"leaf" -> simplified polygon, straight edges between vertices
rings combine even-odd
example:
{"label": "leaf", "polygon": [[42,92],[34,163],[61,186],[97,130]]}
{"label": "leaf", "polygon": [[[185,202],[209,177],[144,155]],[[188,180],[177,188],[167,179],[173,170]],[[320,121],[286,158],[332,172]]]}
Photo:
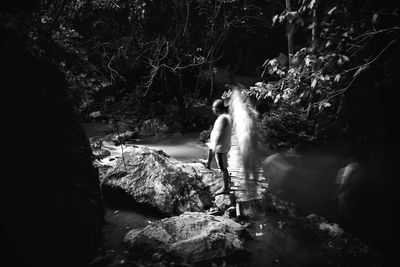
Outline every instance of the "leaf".
{"label": "leaf", "polygon": [[328,11],[328,14],[329,16],[333,14],[332,13],[337,9],[337,6],[334,6],[333,8]]}
{"label": "leaf", "polygon": [[331,44],[332,43],[328,40],[329,41],[325,44],[325,48],[329,47]]}
{"label": "leaf", "polygon": [[335,82],[338,82],[340,80],[341,76],[340,74],[337,74],[334,79]]}
{"label": "leaf", "polygon": [[104,87],[110,86],[112,84],[109,82],[101,82],[101,86]]}
{"label": "leaf", "polygon": [[311,1],[308,7],[311,9],[314,9],[316,7],[315,3],[316,5],[316,0],[311,0]]}
{"label": "leaf", "polygon": [[304,61],[306,66],[310,66],[311,65],[311,61],[312,61],[309,56],[307,56]]}
{"label": "leaf", "polygon": [[277,15],[275,15],[272,20],[272,21],[274,25],[277,21],[279,16]]}
{"label": "leaf", "polygon": [[311,84],[311,88],[315,88],[315,87],[317,83],[317,79],[313,79]]}
{"label": "leaf", "polygon": [[342,55],[343,60],[346,62],[350,61],[349,57],[345,55]]}
{"label": "leaf", "polygon": [[353,77],[354,78],[359,75],[360,75],[360,73],[364,71],[368,66],[369,65],[364,65],[359,68],[358,69],[354,74]]}

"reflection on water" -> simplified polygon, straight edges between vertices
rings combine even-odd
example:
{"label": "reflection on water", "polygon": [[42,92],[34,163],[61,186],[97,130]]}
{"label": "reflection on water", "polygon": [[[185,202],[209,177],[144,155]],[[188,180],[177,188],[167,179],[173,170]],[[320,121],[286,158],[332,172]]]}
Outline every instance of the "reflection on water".
{"label": "reflection on water", "polygon": [[[337,171],[344,166],[345,159],[342,153],[314,153],[300,154],[292,152],[277,153],[272,163],[266,164],[264,160],[263,171],[257,170],[257,175],[262,175],[271,180],[275,185],[270,186],[282,199],[290,201],[294,203],[304,210],[307,214],[312,213],[325,216],[330,219],[334,219],[335,208],[334,203],[335,183]],[[111,142],[104,141],[103,146],[111,152],[111,159],[120,157],[122,148],[125,152],[130,145],[145,146],[158,150],[162,150],[167,154],[176,159],[185,162],[191,162],[201,159],[206,159],[207,155],[207,147],[199,141],[199,133],[192,133],[188,134],[174,134],[168,135],[143,137],[123,146],[116,146]],[[234,142],[228,161],[229,165],[228,168],[232,175],[239,175],[243,172],[240,165],[236,143]],[[103,123],[91,123],[84,126],[86,127],[88,136],[105,136],[110,130],[110,125]],[[213,169],[217,167],[214,160],[212,164]]]}

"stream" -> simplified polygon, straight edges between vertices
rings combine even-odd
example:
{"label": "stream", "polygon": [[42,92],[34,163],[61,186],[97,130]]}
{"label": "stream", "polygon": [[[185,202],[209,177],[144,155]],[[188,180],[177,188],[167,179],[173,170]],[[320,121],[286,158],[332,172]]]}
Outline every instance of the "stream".
{"label": "stream", "polygon": [[[343,163],[343,156],[337,153],[323,156],[317,153],[311,153],[304,156],[300,156],[302,163],[294,172],[289,173],[285,179],[299,180],[294,184],[297,188],[289,187],[285,188],[281,193],[281,197],[298,205],[307,214],[313,213],[327,217],[331,221],[335,220],[333,209],[329,201],[331,199],[326,194],[330,189],[324,189],[324,183],[327,183],[336,177],[336,173]],[[110,251],[122,251],[124,247],[123,243],[123,239],[126,233],[133,229],[140,229],[150,224],[157,222],[160,218],[142,211],[133,210],[118,203],[112,203],[106,199],[106,206],[105,225],[103,231],[104,238],[103,243],[99,249],[99,252]],[[134,145],[139,146],[144,146],[163,151],[172,157],[184,162],[192,162],[201,158],[205,160],[207,153],[207,147],[199,141],[199,133],[192,133],[190,134],[174,134],[166,136],[152,137],[144,138],[135,140]],[[273,236],[268,232],[268,228],[263,228],[262,222],[254,221],[253,227],[249,229],[255,237],[255,241],[251,243],[249,247],[255,256],[253,262],[255,266],[265,266],[266,262],[276,266],[276,255],[270,249],[266,251],[262,246],[268,240],[274,239],[277,246],[289,248],[293,251],[293,248],[300,253],[289,257],[301,257],[308,258],[310,249],[306,248],[296,247],[301,245],[296,240],[289,236],[282,239],[282,236]],[[88,137],[95,136],[104,136],[109,126],[101,123],[85,125]],[[121,153],[121,146],[109,146],[116,151],[111,151],[111,158]],[[317,182],[318,190],[314,190]],[[314,201],[319,198],[321,201]]]}

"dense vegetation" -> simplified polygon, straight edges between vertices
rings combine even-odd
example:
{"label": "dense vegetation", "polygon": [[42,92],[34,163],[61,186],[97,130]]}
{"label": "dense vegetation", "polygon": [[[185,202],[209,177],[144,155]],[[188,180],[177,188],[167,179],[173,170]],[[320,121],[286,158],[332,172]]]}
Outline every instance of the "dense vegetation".
{"label": "dense vegetation", "polygon": [[146,120],[155,118],[169,126],[167,131],[199,131],[208,128],[212,117],[202,108],[225,91],[227,85],[242,83],[261,113],[263,139],[275,147],[301,147],[335,141],[347,140],[355,144],[379,141],[396,137],[393,127],[396,99],[392,97],[399,86],[399,44],[400,22],[398,1],[394,1],[268,0],[183,1],[121,0],[93,0],[21,1],[6,4],[0,18],[3,28],[16,30],[27,42],[33,55],[51,59],[65,75],[69,84],[71,97],[84,121],[96,116],[128,120],[139,126]]}

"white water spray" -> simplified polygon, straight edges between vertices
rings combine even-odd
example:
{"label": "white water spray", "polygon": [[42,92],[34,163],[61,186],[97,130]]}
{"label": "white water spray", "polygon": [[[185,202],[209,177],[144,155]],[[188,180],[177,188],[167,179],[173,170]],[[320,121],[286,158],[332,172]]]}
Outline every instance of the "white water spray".
{"label": "white water spray", "polygon": [[233,121],[233,130],[238,143],[240,158],[241,159],[246,180],[252,177],[252,179],[257,179],[257,175],[256,172],[259,166],[259,155],[257,147],[258,142],[257,133],[257,120],[258,114],[254,107],[248,102],[238,89],[234,89],[230,97],[230,102],[231,114]]}

